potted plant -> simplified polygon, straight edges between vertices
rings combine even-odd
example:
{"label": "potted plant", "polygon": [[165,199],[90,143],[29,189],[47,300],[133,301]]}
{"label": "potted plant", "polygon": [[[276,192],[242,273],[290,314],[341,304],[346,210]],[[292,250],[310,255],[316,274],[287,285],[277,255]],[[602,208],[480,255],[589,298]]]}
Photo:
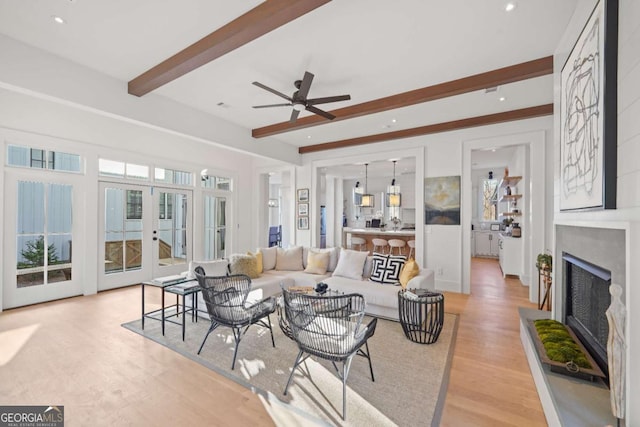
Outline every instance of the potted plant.
{"label": "potted plant", "polygon": [[545,270],[552,271],[552,255],[547,253],[540,253],[537,257],[537,265],[541,270]]}

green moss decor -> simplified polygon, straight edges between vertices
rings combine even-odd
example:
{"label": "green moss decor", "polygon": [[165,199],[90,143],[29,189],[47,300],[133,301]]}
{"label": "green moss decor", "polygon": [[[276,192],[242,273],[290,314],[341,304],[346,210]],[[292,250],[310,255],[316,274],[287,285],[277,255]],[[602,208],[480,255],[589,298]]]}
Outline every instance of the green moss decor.
{"label": "green moss decor", "polygon": [[576,343],[563,324],[555,320],[548,319],[534,320],[535,328],[546,352],[548,358],[555,362],[563,363],[572,362],[584,369],[592,369],[593,367],[582,350]]}

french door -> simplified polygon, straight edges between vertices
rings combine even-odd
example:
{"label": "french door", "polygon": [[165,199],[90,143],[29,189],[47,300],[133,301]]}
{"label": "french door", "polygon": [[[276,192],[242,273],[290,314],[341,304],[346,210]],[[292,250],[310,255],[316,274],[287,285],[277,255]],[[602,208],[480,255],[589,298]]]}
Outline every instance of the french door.
{"label": "french door", "polygon": [[4,308],[11,308],[79,295],[83,292],[79,271],[81,257],[74,250],[74,241],[82,242],[76,238],[80,235],[78,221],[73,220],[83,214],[81,204],[75,203],[79,199],[78,186],[73,177],[62,175],[53,176],[47,172],[31,171],[27,173],[19,172],[6,175],[5,185],[5,227],[6,233],[3,245],[3,259],[4,269],[3,286]]}
{"label": "french door", "polygon": [[191,190],[115,183],[100,182],[100,212],[99,273],[98,290],[104,290],[142,282],[157,277],[176,274],[187,270],[192,250],[192,215],[191,211],[192,195]]}

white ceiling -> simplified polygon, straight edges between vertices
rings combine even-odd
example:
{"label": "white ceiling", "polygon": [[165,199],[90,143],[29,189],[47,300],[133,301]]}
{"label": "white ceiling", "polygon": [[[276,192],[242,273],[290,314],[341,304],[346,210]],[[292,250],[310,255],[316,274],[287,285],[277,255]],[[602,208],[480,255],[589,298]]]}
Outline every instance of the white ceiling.
{"label": "white ceiling", "polygon": [[[396,2],[385,0],[335,0],[158,89],[156,93],[250,129],[288,120],[290,108],[252,109],[252,105],[279,103],[282,99],[251,84],[255,80],[287,94],[294,92],[293,82],[309,71],[316,74],[309,97],[351,94],[352,100],[323,106],[327,111],[551,55],[571,16],[578,0],[516,0],[516,10],[506,13],[504,0],[453,0],[441,1],[407,0]],[[0,33],[99,71],[126,82],[262,2],[255,0],[104,0],[0,0]],[[480,91],[419,105],[278,135],[274,137],[295,147],[372,134],[549,103],[553,100],[552,76],[546,76],[500,87],[497,93],[486,94]],[[64,18],[67,22],[61,25],[52,21],[53,14]]]}

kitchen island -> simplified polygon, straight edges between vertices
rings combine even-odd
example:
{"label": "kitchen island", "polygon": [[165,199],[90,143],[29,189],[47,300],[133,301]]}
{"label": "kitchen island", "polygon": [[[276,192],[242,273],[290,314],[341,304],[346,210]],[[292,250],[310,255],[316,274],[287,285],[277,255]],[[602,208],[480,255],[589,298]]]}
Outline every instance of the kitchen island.
{"label": "kitchen island", "polygon": [[[382,230],[378,228],[357,228],[343,227],[343,234],[342,243],[343,247],[348,248],[350,247],[351,237],[360,237],[366,239],[366,247],[371,253],[373,249],[372,239],[377,238],[386,239],[384,240],[397,239],[404,240],[405,242],[415,239],[415,230]],[[407,245],[405,248],[405,254],[408,254],[409,249]]]}

